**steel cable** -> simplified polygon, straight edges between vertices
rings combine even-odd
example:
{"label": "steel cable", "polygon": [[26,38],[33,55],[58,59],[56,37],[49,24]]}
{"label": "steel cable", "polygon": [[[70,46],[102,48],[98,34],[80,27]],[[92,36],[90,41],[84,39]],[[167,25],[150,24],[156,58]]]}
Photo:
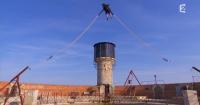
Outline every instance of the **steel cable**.
{"label": "steel cable", "polygon": [[163,61],[168,62],[169,62],[169,60],[161,55],[158,49],[157,49],[153,47],[149,44],[145,42],[142,38],[133,31],[132,30],[124,21],[121,21],[123,20],[118,17],[119,16],[113,15],[114,17],[126,30],[137,39],[142,46],[148,48],[152,50],[155,54],[156,55],[162,59]]}
{"label": "steel cable", "polygon": [[45,59],[38,63],[31,66],[30,67],[30,68],[34,67],[38,67],[42,65],[47,63],[49,61],[55,58],[56,56],[65,52],[65,54],[68,50],[69,52],[69,49],[73,47],[73,45],[77,43],[85,34],[86,33],[87,33],[92,26],[93,26],[97,19],[98,19],[99,15],[96,15],[92,20],[82,32],[76,36],[74,40],[73,40],[68,44],[64,47],[56,51]]}

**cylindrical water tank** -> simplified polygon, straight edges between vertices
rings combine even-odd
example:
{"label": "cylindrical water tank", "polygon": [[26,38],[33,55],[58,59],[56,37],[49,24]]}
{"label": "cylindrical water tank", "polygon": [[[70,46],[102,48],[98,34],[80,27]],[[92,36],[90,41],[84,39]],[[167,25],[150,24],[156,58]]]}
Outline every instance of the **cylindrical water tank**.
{"label": "cylindrical water tank", "polygon": [[94,60],[96,60],[96,58],[107,57],[113,58],[114,60],[115,56],[115,50],[114,52],[115,47],[115,44],[110,42],[98,42],[100,43],[96,43],[94,46]]}

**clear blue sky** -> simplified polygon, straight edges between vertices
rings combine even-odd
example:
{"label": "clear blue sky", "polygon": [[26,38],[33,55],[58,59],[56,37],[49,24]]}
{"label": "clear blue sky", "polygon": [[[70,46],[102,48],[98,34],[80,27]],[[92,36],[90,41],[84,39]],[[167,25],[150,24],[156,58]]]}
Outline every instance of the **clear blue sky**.
{"label": "clear blue sky", "polygon": [[[27,65],[35,64],[46,58],[55,51],[65,46],[77,36],[88,24],[91,20],[101,9],[101,3],[106,2],[110,3],[113,12],[121,18],[150,45],[158,49],[160,53],[171,61],[168,63],[164,62],[150,50],[141,46],[141,44],[132,36],[114,19],[106,21],[105,16],[101,16],[87,34],[71,49],[67,52],[58,55],[57,59],[39,66],[31,66],[32,69],[24,73],[22,79],[23,82],[60,84],[85,85],[96,85],[96,71],[93,59],[93,44],[103,41],[108,41],[116,43],[116,63],[113,71],[115,84],[123,84],[127,76],[130,69],[133,69],[140,81],[153,81],[153,75],[156,74],[159,80],[163,80],[167,83],[184,82],[188,82],[192,81],[192,75],[200,75],[200,74],[191,71],[191,66],[196,66],[200,68],[200,0],[18,0],[8,1],[0,1],[0,81],[5,81],[9,80],[21,69]],[[179,13],[179,6],[182,2],[186,4],[186,13]]]}

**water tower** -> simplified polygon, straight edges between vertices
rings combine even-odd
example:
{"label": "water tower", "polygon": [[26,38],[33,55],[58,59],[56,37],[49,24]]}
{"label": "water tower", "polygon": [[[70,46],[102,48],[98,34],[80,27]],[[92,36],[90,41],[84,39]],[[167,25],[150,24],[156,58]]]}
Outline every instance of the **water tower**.
{"label": "water tower", "polygon": [[99,91],[101,95],[107,96],[112,94],[113,92],[113,80],[112,67],[115,62],[115,44],[108,42],[99,42],[94,45],[94,60],[96,64],[97,68],[97,84],[99,87]]}

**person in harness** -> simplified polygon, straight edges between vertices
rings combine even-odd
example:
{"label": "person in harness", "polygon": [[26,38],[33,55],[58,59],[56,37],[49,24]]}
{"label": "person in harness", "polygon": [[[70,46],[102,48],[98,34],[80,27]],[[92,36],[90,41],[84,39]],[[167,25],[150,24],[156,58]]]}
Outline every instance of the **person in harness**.
{"label": "person in harness", "polygon": [[109,4],[103,3],[102,5],[102,9],[103,8],[99,14],[100,15],[101,15],[103,11],[104,11],[107,17],[107,20],[113,16],[113,12],[111,10],[109,6]]}

